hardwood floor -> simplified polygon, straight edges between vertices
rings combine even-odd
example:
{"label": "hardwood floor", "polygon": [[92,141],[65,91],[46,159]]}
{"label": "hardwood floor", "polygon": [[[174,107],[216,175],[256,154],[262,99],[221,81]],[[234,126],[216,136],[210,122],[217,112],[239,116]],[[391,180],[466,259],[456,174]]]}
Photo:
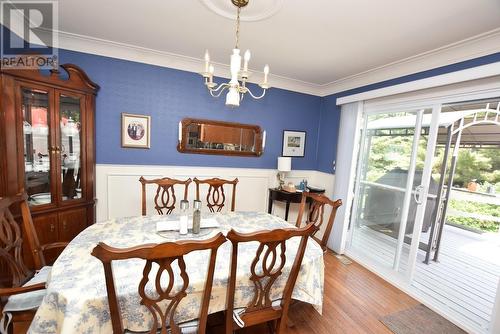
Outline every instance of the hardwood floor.
{"label": "hardwood floor", "polygon": [[[348,265],[342,264],[330,250],[325,256],[325,290],[322,316],[315,311],[311,305],[303,303],[297,303],[293,305],[289,313],[290,318],[294,325],[288,328],[287,333],[294,334],[325,334],[340,333],[344,334],[367,333],[392,333],[378,319],[383,316],[402,310],[404,310],[419,303],[412,298],[361,266],[354,262]],[[268,333],[267,325],[238,331],[242,334],[255,334]]]}

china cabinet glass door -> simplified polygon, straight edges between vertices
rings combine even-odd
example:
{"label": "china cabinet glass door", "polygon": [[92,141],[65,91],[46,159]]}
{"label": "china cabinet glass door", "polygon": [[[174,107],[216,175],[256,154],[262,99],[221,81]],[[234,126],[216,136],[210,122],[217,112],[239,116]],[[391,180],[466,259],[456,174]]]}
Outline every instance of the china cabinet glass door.
{"label": "china cabinet glass door", "polygon": [[53,148],[51,144],[51,128],[50,97],[49,90],[45,90],[21,87],[22,102],[23,126],[24,152],[24,156],[26,191],[29,197],[28,200],[31,206],[34,206],[52,203],[52,181],[51,169]]}
{"label": "china cabinet glass door", "polygon": [[81,168],[83,164],[82,159],[82,115],[82,104],[83,98],[79,96],[62,93],[58,93],[59,122],[60,126],[59,139],[60,154],[59,165],[60,180],[59,181],[61,192],[60,198],[63,201],[78,199],[82,198],[82,183],[83,172]]}

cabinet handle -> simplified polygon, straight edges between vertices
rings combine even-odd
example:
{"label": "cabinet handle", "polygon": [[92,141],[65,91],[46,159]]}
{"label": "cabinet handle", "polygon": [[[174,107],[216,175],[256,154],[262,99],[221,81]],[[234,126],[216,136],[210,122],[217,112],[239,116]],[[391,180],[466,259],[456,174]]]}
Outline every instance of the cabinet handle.
{"label": "cabinet handle", "polygon": [[63,229],[66,230],[67,225],[66,221],[63,221]]}
{"label": "cabinet handle", "polygon": [[55,154],[55,153],[59,153],[61,152],[61,148],[58,146],[54,146],[56,147],[49,147],[49,149],[48,149],[50,153]]}
{"label": "cabinet handle", "polygon": [[50,232],[54,232],[55,231],[55,227],[53,223],[51,223],[50,226]]}

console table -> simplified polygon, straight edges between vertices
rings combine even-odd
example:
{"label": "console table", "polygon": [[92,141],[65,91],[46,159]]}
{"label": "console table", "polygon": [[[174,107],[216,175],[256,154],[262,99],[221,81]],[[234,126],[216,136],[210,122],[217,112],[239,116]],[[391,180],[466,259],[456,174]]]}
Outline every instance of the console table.
{"label": "console table", "polygon": [[[302,192],[297,192],[293,193],[282,190],[275,188],[269,188],[269,192],[268,213],[271,214],[272,212],[273,201],[278,201],[285,202],[286,206],[285,211],[285,220],[288,220],[289,209],[290,207],[290,203],[300,203],[302,198]],[[309,191],[315,193],[324,193],[324,190],[314,190],[310,189]],[[308,198],[306,203],[310,204],[311,200]]]}

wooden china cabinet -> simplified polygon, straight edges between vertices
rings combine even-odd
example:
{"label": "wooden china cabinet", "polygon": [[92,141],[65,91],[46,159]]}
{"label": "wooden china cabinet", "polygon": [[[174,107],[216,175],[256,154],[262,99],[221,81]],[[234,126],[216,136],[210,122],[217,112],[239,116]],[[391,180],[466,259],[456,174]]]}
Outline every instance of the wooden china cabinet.
{"label": "wooden china cabinet", "polygon": [[[74,65],[65,64],[60,71],[53,70],[46,73],[37,70],[1,69],[0,122],[0,197],[26,191],[35,227],[41,244],[59,241],[69,241],[95,220],[95,98],[99,87],[89,79],[83,70]],[[57,252],[46,256],[49,262],[57,257]]]}

